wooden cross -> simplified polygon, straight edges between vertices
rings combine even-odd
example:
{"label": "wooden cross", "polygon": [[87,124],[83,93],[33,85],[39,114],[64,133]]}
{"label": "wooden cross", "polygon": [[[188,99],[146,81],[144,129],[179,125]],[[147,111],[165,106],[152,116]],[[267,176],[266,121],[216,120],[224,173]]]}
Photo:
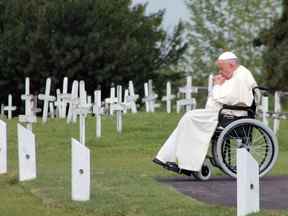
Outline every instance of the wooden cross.
{"label": "wooden cross", "polygon": [[[279,92],[276,91],[274,94],[274,112],[276,115],[280,113],[281,113],[281,108],[280,97]],[[277,134],[280,126],[280,121],[277,117],[278,116],[275,116],[276,118],[273,119],[273,130],[274,134]]]}
{"label": "wooden cross", "polygon": [[145,104],[146,112],[154,112],[156,107],[160,106],[159,105],[155,103],[155,102],[158,97],[158,95],[154,93],[152,84],[152,80],[149,80],[148,83],[144,83],[144,92],[145,96],[142,100]]}
{"label": "wooden cross", "polygon": [[43,109],[42,122],[45,123],[47,122],[48,114],[48,108],[49,102],[53,102],[55,99],[55,97],[54,96],[50,96],[51,84],[51,78],[47,78],[46,81],[45,94],[39,94],[38,98],[40,99],[38,100],[43,100],[44,102]]}
{"label": "wooden cross", "polygon": [[23,95],[21,95],[21,100],[24,100],[25,102],[25,114],[26,116],[30,115],[32,106],[31,103],[32,103],[33,95],[30,94],[30,79],[27,77],[25,80],[25,94]]}
{"label": "wooden cross", "polygon": [[139,95],[136,95],[134,90],[134,86],[132,81],[129,81],[129,85],[128,90],[125,90],[124,97],[124,104],[125,104],[127,108],[126,110],[125,108],[125,113],[127,109],[132,109],[131,110],[132,113],[137,113],[137,107],[136,102],[139,97]]}
{"label": "wooden cross", "polygon": [[162,101],[166,101],[166,109],[167,113],[171,113],[171,102],[175,97],[175,95],[172,95],[171,92],[171,82],[167,82],[166,85],[166,96],[162,97]]}
{"label": "wooden cross", "polygon": [[4,106],[6,105],[2,104],[1,105],[1,118],[4,118]]}
{"label": "wooden cross", "polygon": [[66,77],[64,77],[63,82],[63,86],[62,93],[63,94],[59,95],[62,100],[61,102],[62,102],[60,106],[61,108],[59,113],[59,117],[64,119],[66,116],[66,110],[67,104],[67,100],[65,100],[66,95],[67,97],[68,85],[68,78]]}
{"label": "wooden cross", "polygon": [[8,113],[8,119],[11,119],[12,117],[12,112],[16,110],[16,106],[12,106],[12,96],[10,93],[8,96],[8,106],[4,106],[4,111],[7,111]]}
{"label": "wooden cross", "polygon": [[112,107],[113,104],[117,103],[118,100],[116,96],[115,98],[115,88],[112,84],[112,87],[110,89],[110,98],[106,98],[105,101],[105,106],[107,111],[107,109],[109,110],[109,114],[112,115],[113,115],[113,111],[111,107]]}
{"label": "wooden cross", "polygon": [[196,102],[195,98],[192,98],[192,93],[197,93],[198,91],[198,89],[194,87],[192,87],[192,78],[191,76],[187,76],[186,81],[186,86],[182,87],[179,88],[179,92],[185,94],[185,99],[179,100],[177,102],[177,107],[176,107],[178,114],[180,111],[181,107],[185,106],[186,108],[186,112],[192,110],[193,107],[193,110],[196,106]]}
{"label": "wooden cross", "polygon": [[117,132],[122,133],[123,124],[122,119],[123,115],[122,112],[124,111],[125,107],[125,106],[122,102],[122,86],[118,85],[117,88],[117,103],[111,105],[112,112],[116,111],[116,124]]}
{"label": "wooden cross", "polygon": [[37,119],[35,114],[34,116],[33,109],[33,95],[30,95],[30,79],[27,77],[25,80],[25,95],[21,95],[21,99],[24,100],[25,100],[25,115],[19,115],[19,122],[25,123],[28,129],[32,131],[32,124],[37,122]]}
{"label": "wooden cross", "polygon": [[261,104],[262,112],[262,120],[264,124],[268,126],[268,118],[267,118],[269,114],[268,113],[269,105],[268,98],[269,100],[268,96],[262,96]]}
{"label": "wooden cross", "polygon": [[86,131],[85,124],[85,120],[88,113],[91,113],[91,104],[87,104],[87,94],[85,90],[85,85],[84,81],[80,81],[80,99],[78,105],[77,104],[74,110],[74,115],[79,115],[79,119],[80,127],[79,125],[80,131],[80,141],[84,146],[85,144],[85,129]]}
{"label": "wooden cross", "polygon": [[50,102],[49,105],[49,114],[52,119],[56,118],[55,117],[54,103],[55,102]]}
{"label": "wooden cross", "polygon": [[94,98],[93,113],[95,114],[96,120],[96,138],[102,137],[101,136],[101,116],[104,112],[104,111],[101,105],[101,90],[98,90],[94,91]]}
{"label": "wooden cross", "polygon": [[62,108],[62,101],[60,97],[61,93],[60,89],[56,89],[56,99],[54,103],[54,104],[56,107],[56,116],[60,118],[63,116],[61,116]]}
{"label": "wooden cross", "polygon": [[70,96],[66,98],[68,103],[69,103],[69,108],[67,116],[67,123],[70,123],[73,119],[75,122],[75,118],[73,116],[74,110],[79,102],[78,93],[79,86],[79,82],[78,81],[74,81],[72,85],[72,91]]}

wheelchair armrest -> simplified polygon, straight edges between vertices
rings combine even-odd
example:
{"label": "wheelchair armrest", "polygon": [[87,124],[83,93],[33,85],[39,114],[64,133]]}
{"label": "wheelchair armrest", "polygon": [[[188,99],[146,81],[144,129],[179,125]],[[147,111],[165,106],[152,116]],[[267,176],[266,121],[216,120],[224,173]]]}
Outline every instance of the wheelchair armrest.
{"label": "wheelchair armrest", "polygon": [[219,111],[218,115],[218,119],[220,122],[222,111],[225,110],[231,110],[242,111],[246,111],[248,112],[248,116],[252,116],[251,115],[253,116],[255,112],[252,107],[248,106],[244,106],[230,105],[224,104],[220,110]]}
{"label": "wheelchair armrest", "polygon": [[230,105],[224,104],[220,110],[220,112],[225,109],[229,110],[233,110],[246,111],[250,111],[251,109],[251,107],[245,106]]}

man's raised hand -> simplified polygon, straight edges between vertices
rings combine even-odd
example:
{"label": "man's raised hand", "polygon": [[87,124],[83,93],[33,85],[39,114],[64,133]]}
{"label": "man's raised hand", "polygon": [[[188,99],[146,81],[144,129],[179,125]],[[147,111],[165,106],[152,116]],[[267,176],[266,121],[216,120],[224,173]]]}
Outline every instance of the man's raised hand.
{"label": "man's raised hand", "polygon": [[216,85],[222,85],[225,81],[226,80],[225,77],[220,74],[216,75],[213,77],[213,84]]}

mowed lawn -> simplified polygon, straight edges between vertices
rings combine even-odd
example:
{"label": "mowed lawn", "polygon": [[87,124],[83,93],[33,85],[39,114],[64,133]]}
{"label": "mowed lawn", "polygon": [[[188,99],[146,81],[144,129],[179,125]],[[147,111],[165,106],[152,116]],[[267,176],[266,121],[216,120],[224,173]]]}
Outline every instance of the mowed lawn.
{"label": "mowed lawn", "polygon": [[[78,124],[68,124],[63,120],[49,120],[47,124],[42,124],[40,118],[37,124],[33,125],[33,130],[36,135],[37,149],[37,160],[38,176],[36,180],[23,183],[18,183],[17,136],[16,132],[17,126],[17,118],[8,122],[9,156],[8,175],[0,175],[0,216],[13,216],[17,215],[26,216],[45,216],[49,215],[72,216],[89,215],[98,216],[122,215],[171,216],[200,215],[227,216],[236,215],[236,209],[206,204],[185,196],[169,186],[161,184],[154,179],[158,176],[173,176],[174,174],[162,169],[151,162],[156,153],[169,134],[173,130],[181,116],[180,114],[159,112],[151,113],[126,114],[124,118],[124,129],[121,135],[117,134],[115,117],[104,117],[102,121],[103,127],[103,133],[100,139],[95,138],[95,120],[92,116],[87,119],[86,126],[86,137],[87,145],[91,151],[91,200],[87,202],[74,202],[70,200],[71,176],[71,143],[71,138],[79,138]],[[280,151],[278,161],[271,175],[288,175],[288,121],[282,121],[279,137]],[[288,210],[284,211],[261,211],[260,215],[288,215]],[[214,175],[223,175],[215,169]]]}

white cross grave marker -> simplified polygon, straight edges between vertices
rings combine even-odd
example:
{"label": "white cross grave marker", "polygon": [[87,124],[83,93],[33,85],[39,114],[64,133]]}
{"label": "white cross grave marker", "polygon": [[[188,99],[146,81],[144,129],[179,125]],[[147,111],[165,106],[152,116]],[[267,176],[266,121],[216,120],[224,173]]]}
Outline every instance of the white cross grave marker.
{"label": "white cross grave marker", "polygon": [[33,96],[34,95],[30,95],[30,79],[27,77],[26,76],[25,83],[25,94],[23,95],[21,95],[21,100],[24,100],[25,102],[25,115],[29,115],[31,112],[32,107],[31,103]]}
{"label": "white cross grave marker", "polygon": [[136,95],[134,90],[134,86],[132,81],[129,81],[129,83],[128,90],[125,90],[124,97],[124,104],[125,104],[127,109],[126,108],[124,112],[128,111],[126,110],[130,108],[132,113],[137,113],[137,107],[136,102],[139,97],[139,95]]}
{"label": "white cross grave marker", "polygon": [[27,129],[20,124],[17,124],[18,138],[18,153],[19,173],[19,181],[31,180],[36,178],[36,160],[35,139],[35,135],[28,129]]}
{"label": "white cross grave marker", "polygon": [[171,102],[175,97],[175,95],[172,95],[171,92],[171,82],[167,82],[166,85],[166,96],[162,97],[162,101],[166,101],[166,109],[167,113],[171,113]]}
{"label": "white cross grave marker", "polygon": [[148,80],[148,87],[149,95],[153,96],[151,97],[155,96],[157,98],[154,100],[150,100],[150,108],[151,112],[155,112],[155,108],[159,108],[160,106],[161,105],[156,103],[156,99],[158,98],[158,95],[154,92],[153,87],[152,80]]}
{"label": "white cross grave marker", "polygon": [[145,102],[145,108],[146,112],[150,112],[150,104],[148,100],[149,93],[147,92],[149,92],[148,89],[148,83],[145,82],[144,85],[144,93],[145,97],[141,100]]}
{"label": "white cross grave marker", "polygon": [[262,111],[262,120],[264,124],[268,126],[268,111],[269,107],[268,96],[262,96],[262,101],[261,105]]}
{"label": "white cross grave marker", "polygon": [[192,78],[191,76],[187,76],[186,81],[186,86],[184,87],[180,87],[179,90],[180,93],[184,93],[185,95],[185,99],[178,100],[177,103],[176,110],[177,108],[177,113],[179,113],[181,109],[181,107],[185,106],[186,108],[186,112],[196,108],[196,102],[195,98],[192,98],[192,93],[198,93],[198,89],[193,87],[192,86]]}
{"label": "white cross grave marker", "polygon": [[87,93],[85,89],[85,83],[82,79],[79,84],[80,101],[81,106],[82,105],[87,103]]}
{"label": "white cross grave marker", "polygon": [[91,106],[92,102],[92,97],[91,96],[87,96],[87,104],[90,104]]}
{"label": "white cross grave marker", "polygon": [[12,106],[12,96],[10,93],[8,96],[8,106],[4,106],[4,111],[7,111],[8,113],[8,119],[12,119],[12,112],[16,110],[16,106]]}
{"label": "white cross grave marker", "polygon": [[55,102],[50,102],[49,105],[49,114],[52,119],[56,118],[55,117],[54,103]]}
{"label": "white cross grave marker", "polygon": [[62,119],[66,118],[66,116],[67,102],[68,104],[71,98],[71,94],[69,94],[67,93],[68,89],[68,78],[66,77],[64,77],[63,82],[63,87],[62,94],[60,89],[56,89],[56,97],[55,106],[57,107],[56,112],[56,116],[57,116]]}
{"label": "white cross grave marker", "polygon": [[62,95],[61,111],[59,116],[60,118],[64,118],[66,117],[66,113],[67,101],[62,97],[65,97],[67,95],[68,87],[68,78],[66,77],[64,77],[63,82],[63,89],[62,93],[61,97]]}
{"label": "white cross grave marker", "polygon": [[73,116],[74,110],[79,102],[78,95],[79,83],[78,81],[74,81],[72,85],[72,90],[71,94],[69,98],[67,98],[67,100],[69,104],[69,108],[67,116],[67,123],[70,123],[73,118]]}
{"label": "white cross grave marker", "polygon": [[1,104],[1,118],[4,118],[4,104]]}
{"label": "white cross grave marker", "polygon": [[241,149],[237,149],[237,216],[245,216],[251,213],[258,212],[260,207],[259,190],[259,168],[257,162],[248,151],[244,148],[239,148]]}
{"label": "white cross grave marker", "polygon": [[60,97],[61,93],[60,89],[56,89],[56,99],[54,103],[54,104],[56,108],[56,117],[57,117],[61,118],[61,114],[62,110],[61,111],[62,107],[62,103],[61,96]]}
{"label": "white cross grave marker", "polygon": [[98,90],[94,91],[94,98],[93,113],[95,114],[96,120],[96,136],[97,138],[101,137],[101,116],[104,112],[104,111],[101,105],[101,90]]}
{"label": "white cross grave marker", "polygon": [[144,91],[145,97],[141,100],[146,103],[145,104],[146,112],[155,112],[155,108],[160,106],[158,105],[160,104],[156,104],[155,102],[158,97],[158,95],[154,93],[152,84],[152,80],[148,80],[148,83],[144,83]]}
{"label": "white cross grave marker", "polygon": [[77,201],[88,201],[90,198],[90,150],[84,145],[80,143],[76,140],[72,138],[71,142],[72,148],[72,171],[71,169],[72,177],[71,185],[72,191],[72,200]]}
{"label": "white cross grave marker", "polygon": [[274,94],[274,110],[275,116],[272,117],[274,117],[273,122],[273,130],[274,134],[277,134],[279,129],[280,125],[279,113],[281,113],[281,110],[280,95],[278,91],[277,90]]}
{"label": "white cross grave marker", "polygon": [[125,104],[125,109],[123,111],[124,114],[128,113],[127,112],[131,107],[129,101],[128,103],[129,94],[129,90],[127,89],[125,89],[124,94],[124,99],[123,104]]}
{"label": "white cross grave marker", "polygon": [[80,131],[80,141],[84,146],[85,144],[85,119],[87,115],[87,114],[91,112],[91,104],[87,104],[87,94],[85,90],[85,85],[84,81],[80,81],[80,102],[76,107],[74,110],[74,116],[79,115]]}
{"label": "white cross grave marker", "polygon": [[116,111],[116,124],[117,132],[121,133],[122,131],[123,125],[123,121],[122,123],[123,116],[122,112],[124,111],[125,107],[125,106],[122,102],[122,86],[118,85],[117,88],[117,103],[111,105],[112,112]]}
{"label": "white cross grave marker", "polygon": [[[93,108],[92,97],[91,96],[86,96],[86,101],[86,105],[90,107],[90,113],[89,111],[86,115],[87,118],[87,114],[92,113],[93,113]],[[86,95],[87,95],[87,93],[85,90]]]}
{"label": "white cross grave marker", "polygon": [[38,98],[40,99],[38,100],[42,100],[44,101],[43,110],[42,122],[45,123],[47,122],[48,114],[48,108],[49,102],[53,102],[55,99],[55,97],[54,96],[50,96],[51,82],[51,78],[47,78],[46,81],[46,83],[45,94],[39,94]]}
{"label": "white cross grave marker", "polygon": [[32,99],[33,101],[33,95],[30,95],[30,80],[31,79],[27,78],[25,80],[25,95],[21,95],[21,99],[24,100],[25,100],[25,115],[19,115],[19,122],[24,123],[26,124],[28,129],[31,131],[32,131],[32,124],[38,121],[32,110],[33,104]]}
{"label": "white cross grave marker", "polygon": [[115,109],[115,108],[112,110],[116,110],[116,118],[117,126],[117,130],[120,134],[122,131],[122,119],[123,117],[122,112],[124,109],[123,110],[122,99],[122,86],[117,86],[117,94],[118,102],[117,104],[121,106],[122,104],[122,107],[119,107]]}
{"label": "white cross grave marker", "polygon": [[42,109],[37,107],[38,101],[38,96],[36,95],[32,95],[31,104],[31,111],[33,115],[37,116],[37,113],[40,113]]}
{"label": "white cross grave marker", "polygon": [[110,89],[110,98],[106,98],[105,100],[105,104],[106,110],[109,109],[109,115],[113,115],[112,105],[116,103],[117,103],[118,100],[116,96],[115,98],[115,88],[112,84],[112,87]]}
{"label": "white cross grave marker", "polygon": [[4,121],[0,120],[0,174],[8,173],[7,172],[7,125]]}

